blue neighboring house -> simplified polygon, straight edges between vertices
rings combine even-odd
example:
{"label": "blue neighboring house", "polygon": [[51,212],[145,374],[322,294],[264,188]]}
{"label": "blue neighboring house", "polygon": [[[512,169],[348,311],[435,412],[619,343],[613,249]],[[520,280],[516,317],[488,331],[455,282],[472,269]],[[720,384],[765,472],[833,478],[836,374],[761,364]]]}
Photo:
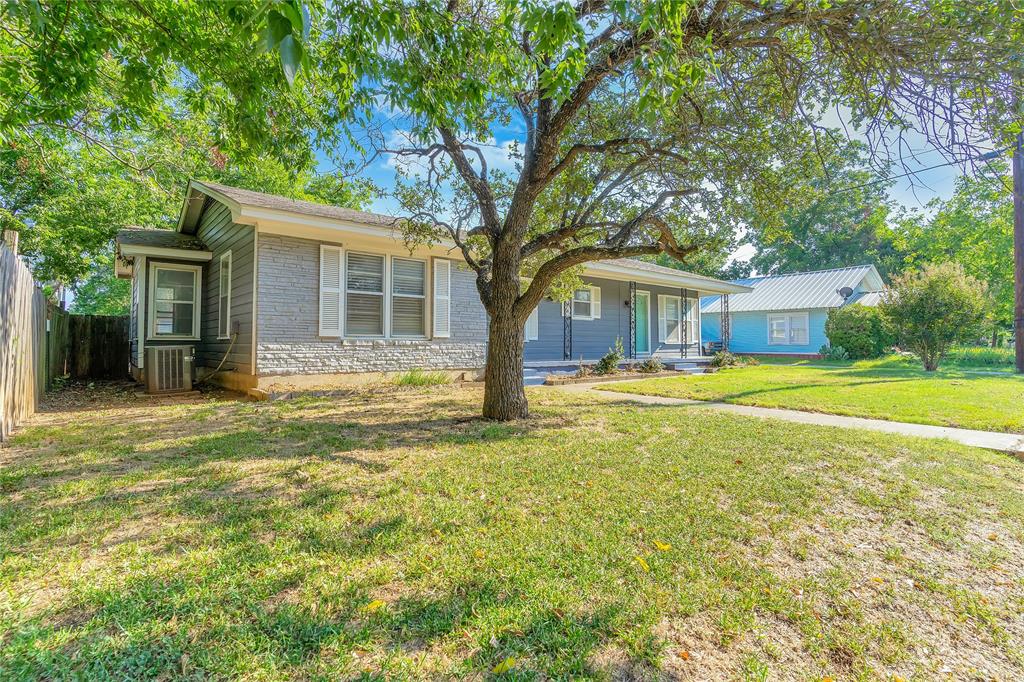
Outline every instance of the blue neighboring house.
{"label": "blue neighboring house", "polygon": [[[825,323],[829,309],[856,304],[873,306],[878,304],[884,284],[878,271],[872,264],[842,268],[740,279],[732,283],[752,288],[750,292],[730,295],[727,302],[730,319],[729,350],[736,353],[794,355],[817,355],[821,347],[829,342],[825,334]],[[720,344],[722,340],[722,296],[710,296],[701,298],[702,341],[706,344]]]}

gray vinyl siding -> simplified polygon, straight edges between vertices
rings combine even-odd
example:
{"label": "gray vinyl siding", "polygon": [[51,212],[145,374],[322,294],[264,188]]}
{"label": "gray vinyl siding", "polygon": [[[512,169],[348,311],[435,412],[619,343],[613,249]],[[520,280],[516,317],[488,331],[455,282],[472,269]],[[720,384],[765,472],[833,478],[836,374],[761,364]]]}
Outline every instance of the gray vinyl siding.
{"label": "gray vinyl siding", "polygon": [[197,366],[216,367],[229,349],[230,339],[218,339],[220,258],[230,250],[232,256],[231,291],[230,311],[232,331],[237,325],[238,335],[223,367],[244,374],[252,374],[254,256],[255,252],[255,232],[253,227],[232,223],[229,209],[222,204],[211,200],[205,208],[196,234],[213,254],[213,259],[204,266],[200,341],[196,345]]}
{"label": "gray vinyl siding", "polygon": [[[584,283],[599,287],[601,291],[601,318],[594,320],[572,319],[572,360],[596,360],[608,352],[618,338],[622,340],[623,348],[627,355],[630,351],[629,308],[626,303],[630,298],[629,281],[583,278]],[[538,339],[526,342],[524,349],[524,360],[529,361],[551,361],[563,359],[564,322],[561,303],[544,299],[538,307]],[[680,345],[658,342],[659,327],[658,322],[659,296],[680,296],[680,289],[642,284],[637,284],[637,290],[650,292],[649,331],[651,353],[662,354],[680,353]],[[691,291],[691,301],[696,298]],[[694,305],[695,312],[699,306]]]}

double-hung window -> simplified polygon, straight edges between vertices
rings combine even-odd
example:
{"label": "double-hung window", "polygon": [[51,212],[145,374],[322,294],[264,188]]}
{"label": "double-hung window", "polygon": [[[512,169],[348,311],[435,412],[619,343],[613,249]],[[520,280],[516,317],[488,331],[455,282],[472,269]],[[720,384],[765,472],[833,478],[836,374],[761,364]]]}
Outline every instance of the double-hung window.
{"label": "double-hung window", "polygon": [[809,343],[809,326],[807,313],[781,313],[781,314],[768,314],[768,345],[805,345]]}
{"label": "double-hung window", "polygon": [[150,337],[193,339],[198,338],[200,305],[199,307],[202,268],[198,266],[158,263],[153,263],[150,270]]}
{"label": "double-hung window", "polygon": [[588,286],[574,291],[572,302],[572,315],[573,319],[584,320],[591,320],[600,319],[601,315],[601,289],[596,286]]}
{"label": "double-hung window", "polygon": [[351,336],[384,336],[385,257],[376,255],[348,252],[346,258],[345,333]]}
{"label": "double-hung window", "polygon": [[[325,337],[375,337],[422,338],[427,336],[427,282],[428,268],[425,260],[343,250],[340,246],[323,244],[320,250],[320,305],[319,334]],[[446,261],[435,261],[435,278],[439,271],[449,275]],[[435,311],[435,336],[447,335],[438,332],[437,323],[442,320],[447,326],[447,303],[444,316],[439,321]],[[446,281],[443,293],[445,300],[451,295]]]}
{"label": "double-hung window", "polygon": [[391,336],[425,336],[426,296],[426,265],[425,261],[392,257]]}
{"label": "double-hung window", "polygon": [[218,289],[218,339],[230,338],[230,322],[232,267],[232,253],[229,251],[220,257],[219,264]]}

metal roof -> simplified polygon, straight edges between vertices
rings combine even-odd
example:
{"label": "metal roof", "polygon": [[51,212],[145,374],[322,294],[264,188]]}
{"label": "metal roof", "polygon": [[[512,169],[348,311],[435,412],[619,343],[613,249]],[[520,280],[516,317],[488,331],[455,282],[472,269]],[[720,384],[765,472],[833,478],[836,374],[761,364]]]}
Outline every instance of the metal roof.
{"label": "metal roof", "polygon": [[[734,280],[734,283],[751,287],[753,292],[729,295],[729,312],[818,309],[840,307],[845,303],[837,291],[843,287],[861,288],[874,292],[884,288],[881,278],[874,265],[861,265],[850,267]],[[702,313],[717,313],[721,311],[719,296],[701,298],[701,309]]]}
{"label": "metal roof", "polygon": [[848,302],[848,304],[858,304],[870,307],[876,306],[881,302],[883,291],[866,291],[855,294]]}

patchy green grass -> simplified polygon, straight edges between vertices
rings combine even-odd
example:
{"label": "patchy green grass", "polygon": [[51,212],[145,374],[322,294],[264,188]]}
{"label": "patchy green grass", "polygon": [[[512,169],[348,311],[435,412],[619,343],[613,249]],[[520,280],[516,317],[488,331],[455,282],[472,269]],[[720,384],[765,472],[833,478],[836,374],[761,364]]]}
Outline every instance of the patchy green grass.
{"label": "patchy green grass", "polygon": [[452,382],[451,376],[445,372],[437,371],[427,371],[420,369],[413,369],[398,375],[394,380],[396,385],[422,387],[448,384]]}
{"label": "patchy green grass", "polygon": [[605,390],[782,408],[936,425],[1009,432],[1024,432],[1024,378],[1012,376],[988,376],[951,371],[931,374],[912,369],[881,369],[859,366],[825,368],[773,364],[724,370],[714,374],[683,376],[629,382],[600,387]]}
{"label": "patchy green grass", "polygon": [[[1014,357],[1012,348],[962,347],[954,347],[941,362],[941,369],[948,371],[1013,373]],[[821,366],[850,367],[864,369],[922,369],[921,362],[912,355],[902,354],[892,354],[880,358],[852,361],[836,361],[808,358],[793,358],[784,356],[756,355],[755,357],[763,364],[802,366]]]}
{"label": "patchy green grass", "polygon": [[510,679],[896,679],[1019,679],[1024,673],[1024,467],[1011,457],[944,443],[743,418],[700,408],[646,407],[540,389],[531,392],[534,417],[506,425],[478,420],[479,386],[353,392],[347,396],[258,403],[211,399],[182,404],[149,404],[129,396],[84,402],[38,418],[0,453],[0,679],[427,679],[498,676]]}

